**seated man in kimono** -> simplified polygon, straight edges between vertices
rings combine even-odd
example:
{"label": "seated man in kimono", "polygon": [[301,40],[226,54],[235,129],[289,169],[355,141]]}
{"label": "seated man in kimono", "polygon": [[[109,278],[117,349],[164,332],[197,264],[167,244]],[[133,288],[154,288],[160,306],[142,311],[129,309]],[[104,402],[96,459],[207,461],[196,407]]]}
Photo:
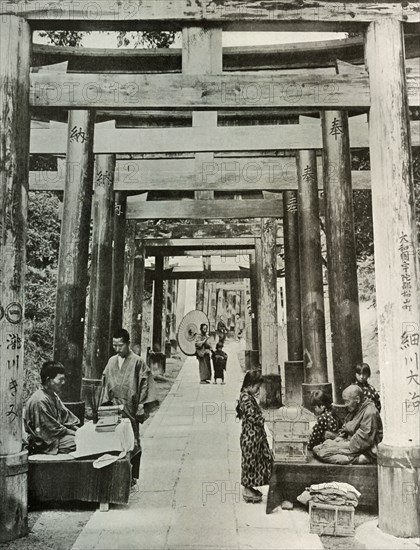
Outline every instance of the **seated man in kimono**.
{"label": "seated man in kimono", "polygon": [[[103,373],[103,388],[101,404],[124,405],[124,415],[129,418],[131,422],[136,442],[136,450],[141,451],[140,441],[139,422],[142,423],[147,419],[149,410],[156,401],[156,396],[154,380],[150,369],[142,359],[130,349],[130,338],[128,332],[124,329],[119,329],[113,333],[113,347],[116,353],[109,360]],[[132,461],[134,479],[138,479],[139,474],[140,456],[140,451]]]}
{"label": "seated man in kimono", "polygon": [[40,372],[42,388],[37,390],[29,399],[26,405],[26,419],[25,426],[28,436],[30,454],[65,454],[76,450],[75,434],[80,420],[72,412],[67,409],[57,394],[59,393],[65,382],[65,371],[62,364],[52,361],[47,361],[43,365]]}
{"label": "seated man in kimono", "polygon": [[351,385],[343,391],[343,399],[348,411],[344,424],[338,434],[329,434],[335,439],[328,439],[313,449],[313,453],[320,461],[337,464],[367,464],[376,462],[377,446],[382,440],[383,434],[381,418],[373,401],[365,397],[361,388],[355,385]]}

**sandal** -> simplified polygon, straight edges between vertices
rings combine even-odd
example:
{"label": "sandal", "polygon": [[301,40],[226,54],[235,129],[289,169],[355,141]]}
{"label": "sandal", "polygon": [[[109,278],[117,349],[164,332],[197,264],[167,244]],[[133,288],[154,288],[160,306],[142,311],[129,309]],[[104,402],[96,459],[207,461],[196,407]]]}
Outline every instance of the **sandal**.
{"label": "sandal", "polygon": [[263,493],[257,489],[254,489],[253,487],[252,491],[257,495],[260,497],[264,496],[263,495]]}
{"label": "sandal", "polygon": [[251,497],[249,496],[243,495],[243,500],[247,503],[258,503],[262,501],[262,499],[261,497],[256,495],[256,496]]}

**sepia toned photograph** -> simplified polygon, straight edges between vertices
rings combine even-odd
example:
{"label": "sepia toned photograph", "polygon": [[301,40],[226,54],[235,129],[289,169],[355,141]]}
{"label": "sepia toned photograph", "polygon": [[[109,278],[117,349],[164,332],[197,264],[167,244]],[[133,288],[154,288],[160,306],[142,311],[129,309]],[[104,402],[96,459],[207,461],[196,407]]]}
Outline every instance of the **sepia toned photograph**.
{"label": "sepia toned photograph", "polygon": [[420,5],[419,1],[247,0],[0,0],[0,550],[420,550]]}

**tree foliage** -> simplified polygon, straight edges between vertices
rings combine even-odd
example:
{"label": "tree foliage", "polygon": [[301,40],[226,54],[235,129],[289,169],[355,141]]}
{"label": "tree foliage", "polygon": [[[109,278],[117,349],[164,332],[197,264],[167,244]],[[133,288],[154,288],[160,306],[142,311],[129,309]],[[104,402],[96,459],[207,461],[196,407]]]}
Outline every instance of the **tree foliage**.
{"label": "tree foliage", "polygon": [[[128,46],[131,44],[134,48],[140,47],[151,48],[167,48],[174,43],[176,33],[173,31],[120,31],[116,36],[117,47]],[[50,43],[56,46],[82,47],[83,37],[91,33],[88,31],[59,31],[49,30],[39,32],[39,36],[48,39]]]}
{"label": "tree foliage", "polygon": [[59,200],[54,194],[42,192],[30,192],[28,204],[28,225],[26,255],[25,304],[25,346],[24,365],[25,373],[24,392],[26,397],[35,390],[39,382],[38,373],[42,362],[51,358],[53,347],[53,340],[58,256],[60,235],[60,222],[58,216]]}
{"label": "tree foliage", "polygon": [[50,30],[48,31],[40,31],[39,36],[46,38],[55,46],[61,46],[80,47],[82,44],[83,37],[88,34],[90,34],[89,31],[83,31],[85,32],[69,30],[61,31]]}

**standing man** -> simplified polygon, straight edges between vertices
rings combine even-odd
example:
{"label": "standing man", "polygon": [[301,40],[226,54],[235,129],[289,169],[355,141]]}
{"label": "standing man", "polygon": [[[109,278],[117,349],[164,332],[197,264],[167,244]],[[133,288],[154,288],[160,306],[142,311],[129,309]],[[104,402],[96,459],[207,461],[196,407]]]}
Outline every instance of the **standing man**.
{"label": "standing man", "polygon": [[113,347],[116,353],[109,360],[103,373],[103,390],[101,402],[109,402],[115,405],[123,405],[125,415],[130,419],[135,437],[137,454],[132,458],[132,472],[133,480],[138,480],[141,452],[139,424],[144,422],[147,418],[150,407],[156,400],[154,381],[150,369],[143,360],[130,349],[130,340],[129,333],[124,329],[119,329],[113,333]]}

